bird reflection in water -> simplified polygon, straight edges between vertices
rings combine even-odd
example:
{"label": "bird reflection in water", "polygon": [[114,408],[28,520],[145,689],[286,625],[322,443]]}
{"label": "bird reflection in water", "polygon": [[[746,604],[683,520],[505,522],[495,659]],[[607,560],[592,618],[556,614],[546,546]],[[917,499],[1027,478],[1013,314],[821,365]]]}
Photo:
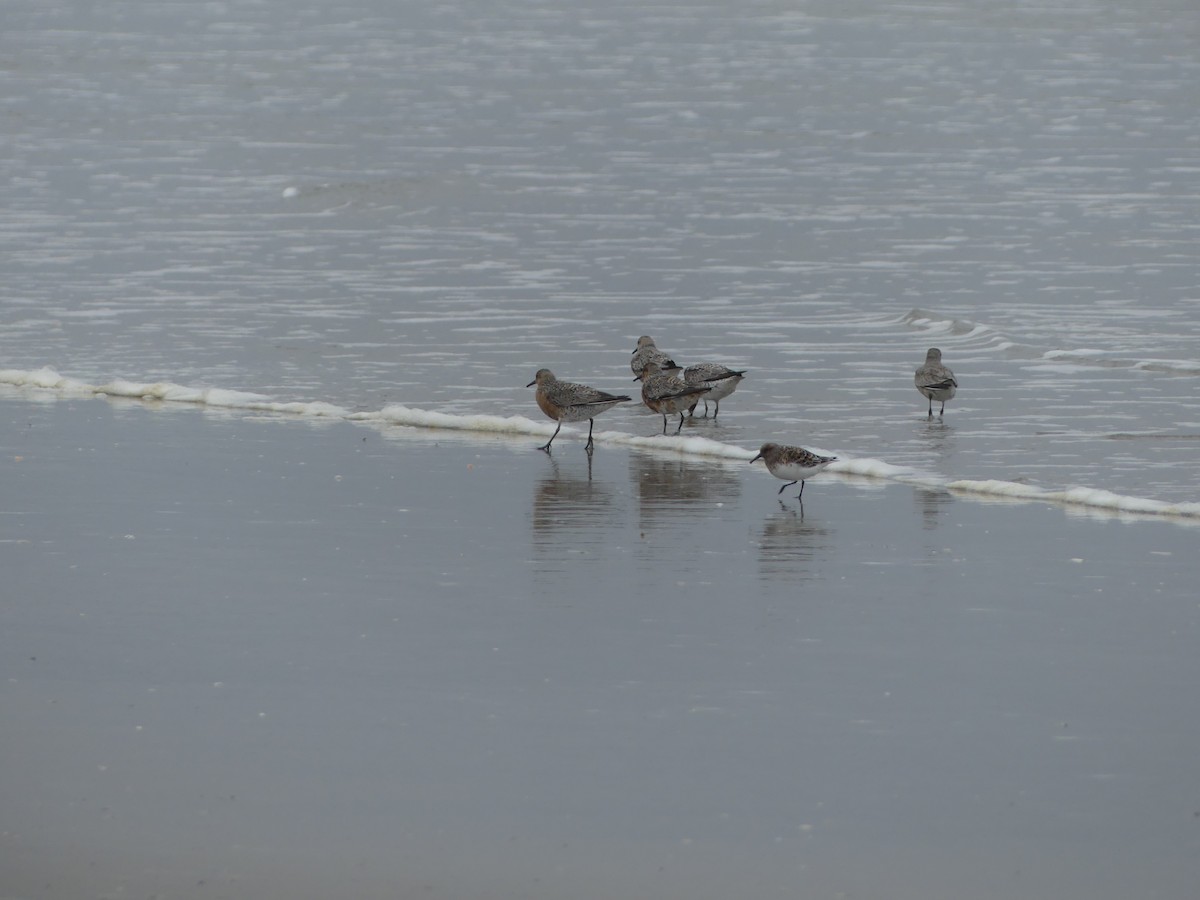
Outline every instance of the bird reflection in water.
{"label": "bird reflection in water", "polygon": [[742,484],[739,471],[732,466],[720,463],[634,452],[630,456],[630,478],[637,488],[639,503],[640,525],[643,530],[661,523],[694,518],[697,505],[714,504],[735,500],[740,494]]}
{"label": "bird reflection in water", "polygon": [[953,495],[944,489],[914,488],[913,498],[918,510],[921,514],[923,530],[935,530],[939,525],[939,517],[949,506],[954,500]]}
{"label": "bird reflection in water", "polygon": [[764,522],[758,537],[760,574],[763,579],[811,577],[821,566],[809,567],[809,563],[818,563],[833,547],[833,532],[815,519],[805,520],[801,507],[780,502],[778,512]]}
{"label": "bird reflection in water", "polygon": [[585,454],[581,460],[573,460],[563,467],[554,457],[547,457],[548,473],[538,480],[533,498],[531,519],[534,548],[538,550],[556,549],[548,556],[563,557],[562,547],[569,544],[573,551],[586,552],[590,546],[603,542],[612,529],[618,527],[613,521],[614,495],[605,482],[593,479],[593,462],[591,454]]}
{"label": "bird reflection in water", "polygon": [[931,419],[921,420],[916,430],[916,443],[919,450],[926,458],[920,465],[925,468],[943,469],[948,461],[952,460],[956,449],[955,434],[954,428],[946,422],[944,418],[935,417]]}

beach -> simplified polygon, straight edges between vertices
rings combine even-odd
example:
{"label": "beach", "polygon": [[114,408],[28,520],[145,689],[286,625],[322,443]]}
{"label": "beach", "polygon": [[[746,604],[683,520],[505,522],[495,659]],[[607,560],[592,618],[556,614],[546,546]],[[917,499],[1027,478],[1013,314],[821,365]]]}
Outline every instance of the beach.
{"label": "beach", "polygon": [[548,456],[533,436],[476,434],[114,399],[8,393],[0,398],[3,415],[5,623],[5,897],[729,897],[1185,897],[1199,874],[1193,781],[1195,638],[1200,621],[1189,565],[1197,528],[1170,519],[1081,512],[1063,505],[956,497],[953,493],[826,472],[808,482],[803,508],[756,464],[599,444],[589,462],[579,432],[565,429]]}
{"label": "beach", "polygon": [[[1072,0],[1071,4],[635,2],[599,0],[181,4],[8,0],[0,33],[7,174],[0,188],[0,900],[328,900],[1014,900],[1192,900],[1200,879],[1200,799],[1196,789],[1200,504],[1200,298],[1197,4]],[[745,372],[735,391],[680,424],[646,408],[631,360],[646,336],[678,364]],[[540,371],[628,400],[589,421],[527,387]],[[799,491],[751,460],[767,443],[838,458]],[[916,369],[935,350],[956,381],[944,410],[918,391]]]}

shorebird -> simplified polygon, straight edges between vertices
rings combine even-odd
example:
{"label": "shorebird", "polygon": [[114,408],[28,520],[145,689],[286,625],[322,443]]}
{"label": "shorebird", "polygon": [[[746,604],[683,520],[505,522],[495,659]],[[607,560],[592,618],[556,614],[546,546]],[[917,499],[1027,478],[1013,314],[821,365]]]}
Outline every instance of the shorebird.
{"label": "shorebird", "polygon": [[668,415],[678,413],[680,418],[677,435],[683,424],[683,411],[694,405],[700,395],[708,393],[711,389],[707,387],[689,385],[680,379],[663,371],[653,363],[646,363],[641,373],[643,401],[647,407],[663,416],[663,434],[666,433]]}
{"label": "shorebird", "polygon": [[657,348],[652,337],[644,335],[638,338],[637,344],[632,356],[630,365],[635,377],[634,380],[642,380],[644,370],[647,364],[652,364],[658,369],[666,371],[675,370],[679,368],[667,354]]}
{"label": "shorebird", "polygon": [[944,403],[955,396],[957,383],[953,372],[941,363],[942,354],[939,348],[930,348],[927,352],[925,363],[915,371],[914,382],[917,390],[929,400],[928,416],[932,417],[932,405],[935,400],[942,402],[939,415],[944,414]]}
{"label": "shorebird", "polygon": [[[684,368],[683,377],[686,384],[710,387],[710,392],[702,397],[705,404],[705,416],[707,416],[708,402],[714,402],[715,409],[713,415],[714,421],[719,413],[719,401],[732,393],[745,375],[745,371],[736,371],[715,363],[701,363]],[[689,409],[689,414],[694,415],[695,403]]]}
{"label": "shorebird", "polygon": [[820,472],[838,458],[821,456],[800,447],[765,443],[750,463],[763,459],[769,472],[777,478],[791,480],[780,488],[778,493],[782,495],[783,490],[798,482],[802,484],[797,500],[802,498],[805,480]]}
{"label": "shorebird", "polygon": [[558,434],[563,422],[589,421],[589,433],[585,449],[590,452],[593,447],[592,429],[594,417],[620,403],[631,401],[631,396],[613,395],[582,384],[559,381],[549,369],[542,368],[536,373],[535,379],[526,386],[537,385],[535,398],[539,407],[547,417],[558,421],[558,426],[546,445],[539,448],[549,453],[553,440]]}

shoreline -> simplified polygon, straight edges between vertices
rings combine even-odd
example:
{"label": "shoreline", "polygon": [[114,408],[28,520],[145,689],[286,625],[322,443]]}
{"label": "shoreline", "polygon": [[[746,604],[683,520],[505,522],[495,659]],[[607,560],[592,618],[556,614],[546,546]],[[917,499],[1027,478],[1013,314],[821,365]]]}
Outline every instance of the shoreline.
{"label": "shoreline", "polygon": [[[93,397],[117,401],[161,402],[230,412],[233,416],[246,412],[328,421],[340,421],[382,430],[394,427],[484,435],[527,435],[546,438],[554,433],[554,426],[522,416],[499,416],[484,414],[452,414],[391,403],[377,411],[356,412],[321,401],[277,401],[265,395],[226,389],[184,387],[170,382],[145,383],[120,380],[99,386],[64,377],[46,366],[36,371],[0,370],[0,388],[8,386],[20,400],[21,394],[45,390],[57,397]],[[1063,508],[1069,515],[1075,510],[1128,522],[1157,518],[1187,526],[1200,525],[1200,502],[1170,502],[1078,485],[1056,488],[988,478],[948,478],[870,457],[852,457],[843,451],[814,445],[808,447],[816,453],[837,455],[840,459],[826,469],[830,474],[871,479],[947,491],[964,498],[984,501],[1046,503]],[[695,436],[641,436],[615,430],[596,430],[593,437],[598,444],[692,457],[749,460],[757,450]],[[560,434],[567,442],[586,433],[566,424]]]}

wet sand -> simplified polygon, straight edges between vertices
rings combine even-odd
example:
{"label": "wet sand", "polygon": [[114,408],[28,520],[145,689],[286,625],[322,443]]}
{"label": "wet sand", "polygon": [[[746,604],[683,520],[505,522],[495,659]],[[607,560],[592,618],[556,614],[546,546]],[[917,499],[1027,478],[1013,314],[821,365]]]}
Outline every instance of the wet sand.
{"label": "wet sand", "polygon": [[1200,877],[1200,800],[1195,791],[1195,685],[1199,682],[1196,526],[1161,519],[1102,516],[1039,503],[1001,503],[826,473],[808,482],[803,509],[757,466],[599,445],[590,463],[577,434],[562,433],[548,457],[531,437],[462,434],[9,391],[0,396],[3,729],[0,876],[3,897],[572,898],[1100,898],[1189,897]]}

